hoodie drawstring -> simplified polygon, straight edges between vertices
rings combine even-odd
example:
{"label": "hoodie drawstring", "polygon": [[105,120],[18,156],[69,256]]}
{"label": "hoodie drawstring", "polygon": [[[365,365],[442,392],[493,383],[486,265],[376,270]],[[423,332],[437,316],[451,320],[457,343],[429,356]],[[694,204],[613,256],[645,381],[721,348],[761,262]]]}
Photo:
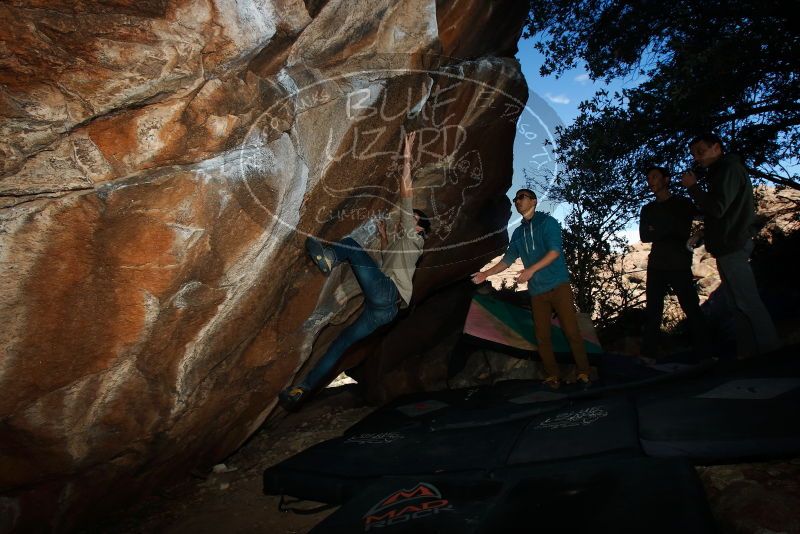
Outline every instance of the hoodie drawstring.
{"label": "hoodie drawstring", "polygon": [[523,238],[525,242],[526,248],[526,252],[530,255],[532,250],[528,247],[528,243],[530,240],[531,246],[535,251],[535,245],[532,238],[532,219],[527,225],[527,229],[529,230],[529,236],[526,236],[526,231],[525,233],[526,228],[523,228]]}

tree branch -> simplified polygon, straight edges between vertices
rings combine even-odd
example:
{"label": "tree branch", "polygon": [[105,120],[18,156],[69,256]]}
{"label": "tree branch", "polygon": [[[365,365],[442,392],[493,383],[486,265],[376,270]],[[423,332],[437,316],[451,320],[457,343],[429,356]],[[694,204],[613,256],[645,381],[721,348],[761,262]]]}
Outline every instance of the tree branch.
{"label": "tree branch", "polygon": [[773,174],[767,173],[755,168],[748,167],[748,171],[752,174],[761,178],[772,182],[776,184],[791,188],[796,190],[800,190],[800,182]]}

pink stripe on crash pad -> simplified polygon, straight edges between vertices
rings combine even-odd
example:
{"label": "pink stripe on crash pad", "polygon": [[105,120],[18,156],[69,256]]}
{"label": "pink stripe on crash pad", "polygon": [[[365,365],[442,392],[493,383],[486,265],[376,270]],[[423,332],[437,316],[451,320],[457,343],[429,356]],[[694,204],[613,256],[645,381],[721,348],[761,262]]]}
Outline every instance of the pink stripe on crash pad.
{"label": "pink stripe on crash pad", "polygon": [[525,350],[536,350],[537,347],[521,336],[478,303],[474,301],[471,304],[465,323],[464,333],[483,339],[518,348]]}

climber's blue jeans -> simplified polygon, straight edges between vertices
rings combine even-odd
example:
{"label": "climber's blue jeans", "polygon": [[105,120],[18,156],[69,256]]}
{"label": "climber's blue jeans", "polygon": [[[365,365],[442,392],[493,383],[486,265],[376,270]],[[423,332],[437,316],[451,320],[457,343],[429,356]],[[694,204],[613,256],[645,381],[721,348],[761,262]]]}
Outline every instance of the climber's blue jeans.
{"label": "climber's blue jeans", "polygon": [[398,293],[395,283],[382,272],[374,261],[357,242],[350,238],[346,238],[331,246],[336,256],[336,264],[345,261],[349,262],[364,295],[364,308],[356,321],[342,331],[323,356],[309,373],[300,385],[310,390],[324,386],[332,377],[328,376],[333,372],[342,356],[348,348],[374,331],[379,327],[392,321],[398,312]]}

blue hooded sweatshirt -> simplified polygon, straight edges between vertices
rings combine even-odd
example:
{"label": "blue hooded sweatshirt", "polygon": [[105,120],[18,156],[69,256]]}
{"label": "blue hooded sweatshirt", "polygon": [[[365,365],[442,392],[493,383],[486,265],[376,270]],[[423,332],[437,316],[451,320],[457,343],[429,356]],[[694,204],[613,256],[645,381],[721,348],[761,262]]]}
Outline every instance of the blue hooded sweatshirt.
{"label": "blue hooded sweatshirt", "polygon": [[521,224],[513,233],[507,251],[502,260],[505,264],[510,265],[518,258],[522,258],[523,265],[527,268],[542,259],[548,251],[555,251],[560,254],[552,263],[535,273],[528,283],[528,292],[533,296],[549,291],[562,284],[569,281],[569,275],[564,258],[562,247],[561,225],[556,219],[549,215],[541,212],[536,212],[530,221],[523,220]]}

